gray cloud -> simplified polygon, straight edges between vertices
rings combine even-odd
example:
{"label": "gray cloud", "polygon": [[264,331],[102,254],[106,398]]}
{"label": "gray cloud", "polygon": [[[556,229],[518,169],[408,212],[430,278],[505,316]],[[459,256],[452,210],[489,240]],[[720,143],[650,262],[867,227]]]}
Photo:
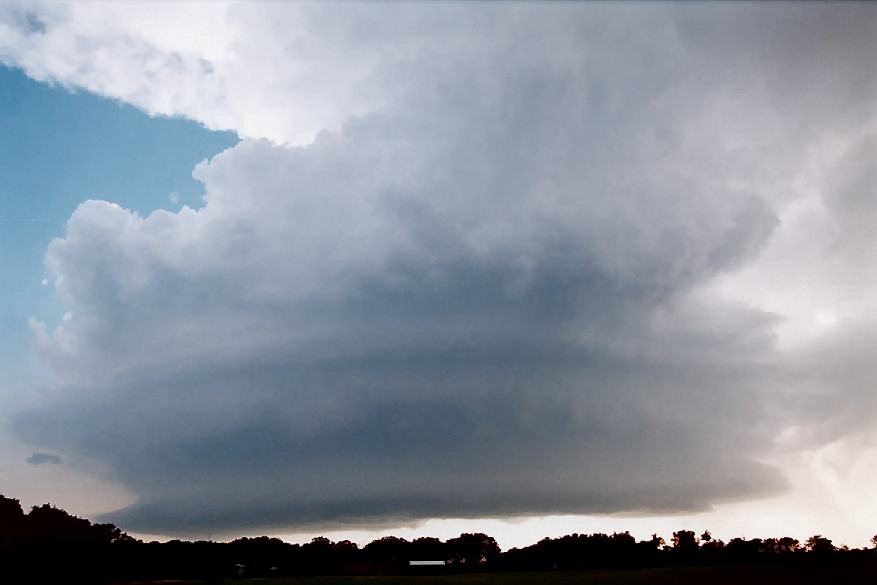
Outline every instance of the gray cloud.
{"label": "gray cloud", "polygon": [[[139,496],[139,503],[108,517],[129,529],[168,533],[410,518],[588,512],[668,512],[706,509],[716,502],[774,494],[785,485],[779,473],[759,462],[772,448],[779,425],[804,415],[776,407],[789,371],[774,346],[778,315],[702,293],[709,282],[756,260],[777,230],[778,214],[812,141],[846,129],[874,92],[852,99],[844,85],[862,63],[845,63],[856,41],[845,38],[814,67],[801,66],[801,50],[813,47],[786,18],[835,36],[838,22],[819,23],[820,9],[715,8],[739,17],[728,24],[701,8],[584,9],[565,5],[548,9],[481,6],[474,10],[418,7],[382,21],[392,40],[363,34],[363,15],[338,20],[333,8],[311,23],[358,46],[380,45],[378,65],[363,78],[362,87],[392,87],[373,109],[297,148],[249,139],[195,169],[207,192],[204,208],[140,217],[107,202],[87,201],[71,216],[66,235],[52,243],[45,260],[52,284],[73,317],[54,330],[35,324],[36,344],[59,379],[42,407],[17,417],[17,432],[35,445],[62,446],[107,464],[115,478]],[[460,30],[450,39],[404,32],[443,27],[450,12]],[[818,104],[853,105],[819,113],[819,125],[811,121]],[[822,84],[824,69],[839,85]]]}
{"label": "gray cloud", "polygon": [[38,465],[47,464],[58,465],[62,463],[62,458],[59,456],[51,454],[39,452],[34,452],[25,460],[32,465]]}

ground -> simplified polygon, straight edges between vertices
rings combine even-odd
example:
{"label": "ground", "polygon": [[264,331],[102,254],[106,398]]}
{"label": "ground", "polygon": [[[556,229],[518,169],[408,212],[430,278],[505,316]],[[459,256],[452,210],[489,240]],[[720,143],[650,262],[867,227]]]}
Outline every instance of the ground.
{"label": "ground", "polygon": [[[877,583],[877,563],[857,563],[818,566],[810,564],[795,566],[764,565],[760,566],[737,565],[732,566],[668,568],[635,570],[530,572],[445,575],[356,577],[330,576],[266,579],[228,580],[224,585],[521,585],[526,584],[549,585],[731,585],[824,584],[828,585]],[[185,582],[185,585],[200,585],[200,582]],[[181,582],[164,581],[162,585]]]}

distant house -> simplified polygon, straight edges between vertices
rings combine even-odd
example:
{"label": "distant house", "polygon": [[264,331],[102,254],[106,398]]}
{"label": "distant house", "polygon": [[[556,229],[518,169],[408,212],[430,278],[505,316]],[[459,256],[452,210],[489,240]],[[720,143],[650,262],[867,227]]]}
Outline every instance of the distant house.
{"label": "distant house", "polygon": [[409,560],[409,574],[440,574],[445,573],[447,566],[447,562],[444,560]]}

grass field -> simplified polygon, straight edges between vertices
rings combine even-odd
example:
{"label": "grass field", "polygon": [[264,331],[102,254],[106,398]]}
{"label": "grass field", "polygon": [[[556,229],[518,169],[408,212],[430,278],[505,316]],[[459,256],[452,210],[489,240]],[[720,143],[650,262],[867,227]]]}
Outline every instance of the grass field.
{"label": "grass field", "polygon": [[[354,577],[332,576],[266,579],[249,579],[226,581],[227,585],[521,585],[525,584],[558,585],[694,585],[705,584],[728,585],[761,585],[792,584],[799,585],[824,584],[828,585],[877,583],[877,564],[857,562],[827,566],[778,566],[774,565],[750,566],[744,565],[709,567],[696,567],[600,571],[574,571],[467,574],[436,576],[402,576]],[[193,581],[185,585],[197,585]]]}

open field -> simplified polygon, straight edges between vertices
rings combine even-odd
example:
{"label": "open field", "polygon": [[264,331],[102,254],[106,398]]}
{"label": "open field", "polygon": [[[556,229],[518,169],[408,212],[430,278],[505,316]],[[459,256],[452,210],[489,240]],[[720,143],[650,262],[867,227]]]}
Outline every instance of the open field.
{"label": "open field", "polygon": [[[698,585],[706,584],[725,585],[772,585],[788,583],[798,585],[823,584],[827,585],[877,583],[877,563],[857,563],[814,566],[741,565],[729,566],[668,568],[633,570],[499,573],[447,575],[441,576],[330,576],[266,579],[245,579],[224,582],[230,585],[522,585],[526,584],[549,585]],[[194,582],[185,582],[185,585],[202,585]],[[162,585],[172,585],[166,581]]]}

